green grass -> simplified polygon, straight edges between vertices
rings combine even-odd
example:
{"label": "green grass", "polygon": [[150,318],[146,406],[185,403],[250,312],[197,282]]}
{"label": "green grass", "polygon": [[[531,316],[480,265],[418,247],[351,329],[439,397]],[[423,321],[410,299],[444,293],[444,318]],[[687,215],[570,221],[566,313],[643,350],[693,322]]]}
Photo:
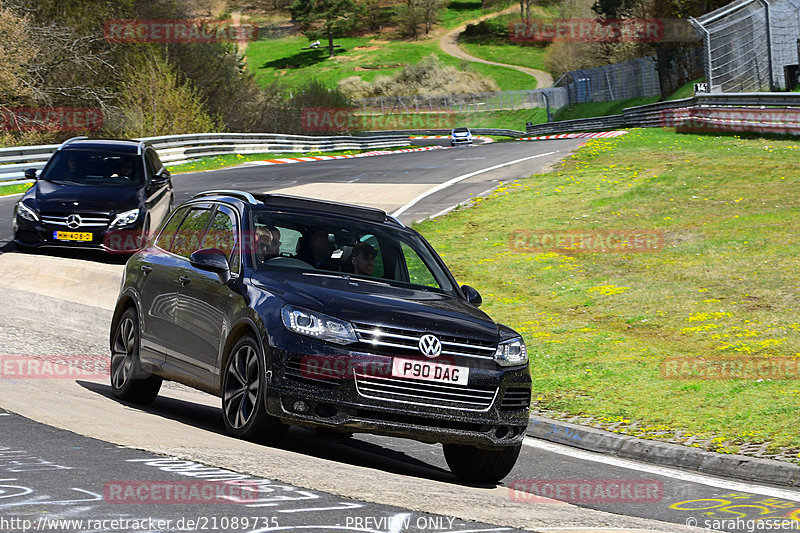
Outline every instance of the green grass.
{"label": "green grass", "polygon": [[[724,453],[736,452],[741,442],[770,442],[768,449],[800,449],[800,381],[794,379],[680,380],[663,377],[660,365],[668,358],[800,358],[800,244],[794,234],[800,214],[800,179],[796,171],[800,140],[743,139],[736,136],[684,135],[661,129],[647,129],[615,139],[590,141],[555,171],[503,185],[485,199],[476,199],[470,207],[416,226],[443,255],[460,282],[472,284],[482,292],[485,312],[522,332],[530,350],[535,409],[592,417],[619,432],[660,439],[679,434],[708,439],[706,447]],[[590,253],[577,250],[541,253],[516,252],[509,244],[514,230],[548,230],[639,229],[664,232],[665,246],[650,253]],[[465,232],[483,239],[464,239]]]}
{"label": "green grass", "polygon": [[506,0],[502,0],[490,9],[481,9],[481,0],[452,0],[445,8],[440,11],[439,20],[442,27],[446,29],[453,29],[463,24],[492,12],[500,11],[516,3],[517,2]]}
{"label": "green grass", "polygon": [[313,78],[319,80],[334,88],[339,81],[356,74],[367,81],[373,81],[378,75],[389,76],[431,54],[437,55],[443,63],[461,68],[471,68],[483,75],[495,79],[501,90],[517,90],[535,88],[535,80],[531,77],[508,68],[466,62],[445,54],[438,46],[438,39],[412,42],[378,40],[368,37],[352,37],[337,39],[335,43],[343,45],[337,50],[334,58],[328,59],[326,50],[300,50],[310,42],[304,36],[251,42],[247,49],[247,64],[260,85],[265,86],[278,79],[291,87],[301,86]]}
{"label": "green grass", "polygon": [[[221,168],[238,165],[251,161],[258,161],[270,159],[304,157],[326,155],[351,155],[374,151],[377,149],[363,149],[361,150],[356,150],[321,152],[317,151],[313,152],[299,153],[266,153],[248,154],[244,155],[240,154],[231,154],[213,157],[202,158],[179,165],[166,165],[172,174],[191,172],[197,172]],[[415,148],[415,146],[405,146],[403,147],[378,149],[390,151],[411,148]]]}
{"label": "green grass", "polygon": [[490,128],[511,129],[521,131],[525,131],[525,125],[528,120],[534,123],[546,122],[546,110],[539,108],[535,109],[529,109],[479,112],[456,114],[458,125],[462,124],[471,128]]}
{"label": "green grass", "polygon": [[28,190],[32,185],[32,183],[25,183],[27,184],[5,185],[0,185],[0,196],[22,193]]}
{"label": "green grass", "polygon": [[[544,61],[545,43],[536,44],[512,41],[509,36],[509,25],[519,21],[519,14],[515,12],[490,19],[482,23],[491,30],[488,34],[472,35],[461,34],[458,43],[463,50],[474,56],[485,60],[543,70],[547,71]],[[545,8],[533,6],[536,18],[548,18],[554,15]]]}

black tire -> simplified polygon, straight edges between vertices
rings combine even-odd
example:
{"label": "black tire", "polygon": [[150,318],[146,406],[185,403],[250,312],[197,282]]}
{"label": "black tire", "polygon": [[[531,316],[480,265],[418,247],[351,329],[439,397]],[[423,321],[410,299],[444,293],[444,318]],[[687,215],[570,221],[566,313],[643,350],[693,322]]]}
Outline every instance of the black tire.
{"label": "black tire", "polygon": [[469,445],[443,444],[444,456],[451,471],[464,482],[493,484],[498,482],[510,473],[519,455],[522,445],[500,448],[492,450],[480,449]]}
{"label": "black tire", "polygon": [[262,354],[259,345],[251,335],[246,335],[238,340],[225,364],[222,388],[222,402],[223,418],[227,432],[232,436],[246,440],[263,442],[271,444],[279,441],[287,432],[288,426],[267,413],[265,403],[265,390],[264,369],[265,359]]}
{"label": "black tire", "polygon": [[129,307],[122,315],[114,331],[111,358],[110,382],[113,394],[117,399],[139,404],[151,404],[157,396],[163,380],[142,369],[139,358],[139,346],[140,340],[138,316],[135,307]]}

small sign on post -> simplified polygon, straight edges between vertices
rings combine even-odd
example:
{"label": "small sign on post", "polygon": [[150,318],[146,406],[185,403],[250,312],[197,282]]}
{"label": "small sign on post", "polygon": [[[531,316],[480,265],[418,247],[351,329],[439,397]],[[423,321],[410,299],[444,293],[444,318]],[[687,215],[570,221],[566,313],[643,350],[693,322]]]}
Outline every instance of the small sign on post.
{"label": "small sign on post", "polygon": [[695,94],[702,93],[709,93],[709,84],[707,83],[695,83],[694,86],[694,92]]}

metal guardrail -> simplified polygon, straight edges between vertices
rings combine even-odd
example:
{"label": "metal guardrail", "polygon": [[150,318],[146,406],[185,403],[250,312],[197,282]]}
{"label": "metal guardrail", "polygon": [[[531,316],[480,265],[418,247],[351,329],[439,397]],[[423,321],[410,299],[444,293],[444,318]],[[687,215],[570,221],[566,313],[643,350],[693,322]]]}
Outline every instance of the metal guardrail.
{"label": "metal guardrail", "polygon": [[[480,128],[470,128],[471,133],[478,135],[503,136],[515,138],[524,136],[526,132],[522,131],[506,129]],[[449,135],[453,129],[417,129],[415,130],[393,130],[392,133],[408,135]],[[370,132],[364,132],[368,134],[376,134],[381,133],[378,131],[374,131]]]}
{"label": "metal guardrail", "polygon": [[[309,136],[274,134],[241,134],[219,133],[176,135],[136,139],[150,142],[157,151],[164,164],[176,165],[198,158],[232,154],[279,153],[373,149],[405,146],[409,144],[408,135],[395,132],[377,132],[372,135],[350,136]],[[8,184],[29,182],[24,179],[24,170],[29,168],[42,169],[50,157],[60,145],[41,145],[4,148],[0,148],[0,183]]]}
{"label": "metal guardrail", "polygon": [[708,130],[800,134],[800,93],[728,93],[724,94],[704,94],[680,100],[667,101],[624,109],[622,114],[539,124],[526,128],[527,135],[545,135],[561,133],[607,130],[628,127],[676,127],[688,130],[694,127],[699,130]]}

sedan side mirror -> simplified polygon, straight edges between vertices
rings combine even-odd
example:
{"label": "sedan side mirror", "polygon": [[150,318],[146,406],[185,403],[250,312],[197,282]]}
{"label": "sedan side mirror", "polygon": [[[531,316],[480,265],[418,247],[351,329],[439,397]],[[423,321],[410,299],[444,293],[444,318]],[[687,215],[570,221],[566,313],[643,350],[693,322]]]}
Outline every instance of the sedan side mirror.
{"label": "sedan side mirror", "polygon": [[36,180],[37,178],[37,169],[33,168],[29,168],[31,169],[26,169],[24,172],[24,177],[27,179],[32,180]]}
{"label": "sedan side mirror", "polygon": [[468,285],[462,285],[461,287],[462,291],[468,302],[477,307],[479,307],[482,303],[482,298],[480,294],[477,290],[472,287]]}
{"label": "sedan side mirror", "polygon": [[190,257],[190,261],[191,265],[198,269],[218,274],[222,283],[227,283],[231,277],[229,264],[225,252],[217,248],[207,248],[198,250],[192,253]]}

